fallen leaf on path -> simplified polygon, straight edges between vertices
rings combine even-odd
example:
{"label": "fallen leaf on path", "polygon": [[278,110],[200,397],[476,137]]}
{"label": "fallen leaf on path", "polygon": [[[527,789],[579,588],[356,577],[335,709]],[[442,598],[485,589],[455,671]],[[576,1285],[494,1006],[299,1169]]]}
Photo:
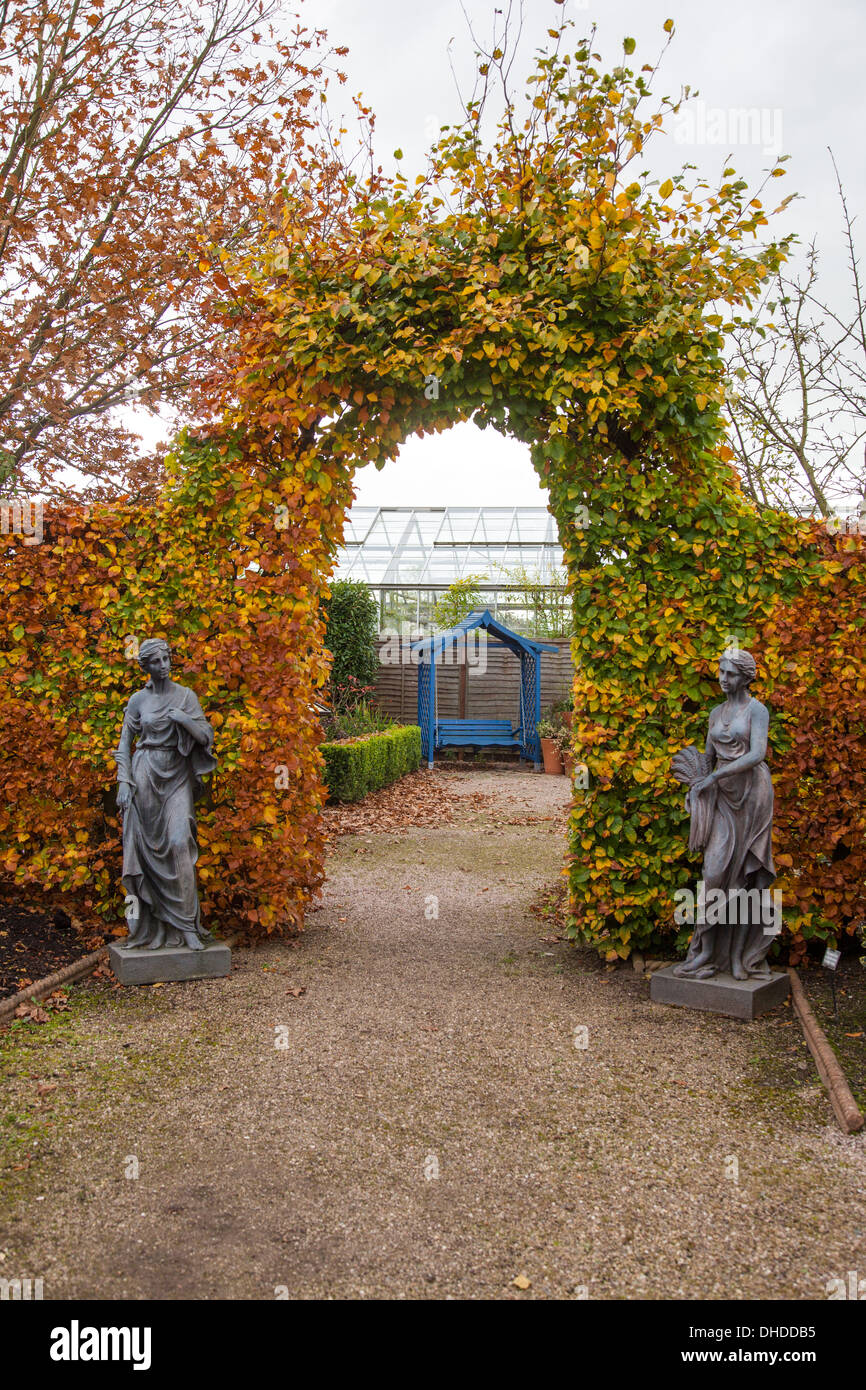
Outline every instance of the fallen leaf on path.
{"label": "fallen leaf on path", "polygon": [[[341,836],[393,831],[412,826],[423,827],[452,822],[455,799],[438,774],[420,770],[404,777],[397,782],[365,797],[362,802],[325,806],[322,815],[326,844],[332,844]],[[363,847],[357,847],[356,853],[368,852]]]}
{"label": "fallen leaf on path", "polygon": [[23,1003],[16,1008],[14,1016],[20,1018],[40,1024],[47,1022],[49,1018],[48,1013],[37,1005],[33,1003]]}
{"label": "fallen leaf on path", "polygon": [[525,1274],[521,1274],[512,1279],[512,1285],[521,1290],[528,1290],[531,1286],[531,1281]]}
{"label": "fallen leaf on path", "polygon": [[300,997],[306,993],[306,987],[296,987],[287,989],[287,994],[288,994],[296,998]]}

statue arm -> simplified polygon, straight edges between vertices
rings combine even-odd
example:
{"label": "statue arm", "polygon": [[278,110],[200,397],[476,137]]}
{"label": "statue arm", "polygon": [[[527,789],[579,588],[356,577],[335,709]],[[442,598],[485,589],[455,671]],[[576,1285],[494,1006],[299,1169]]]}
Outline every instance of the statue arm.
{"label": "statue arm", "polygon": [[[188,736],[202,747],[210,751],[214,740],[214,732],[204,715],[195,692],[187,687],[181,705],[173,708],[170,712],[176,723],[181,726]],[[184,747],[182,743],[181,752],[187,755],[191,745]]]}
{"label": "statue arm", "polygon": [[124,715],[121,735],[118,748],[112,753],[117,765],[117,783],[127,783],[132,787],[133,781],[131,770],[132,746],[135,733],[129,707],[128,705]]}
{"label": "statue arm", "polygon": [[204,747],[213,741],[213,735],[209,725],[204,720],[179,709],[174,715],[175,722],[181,725],[192,738]]}
{"label": "statue arm", "polygon": [[131,770],[132,750],[133,739],[141,728],[129,704],[125,712],[119,744],[113,755],[117,765],[117,781],[118,785],[117,802],[118,809],[123,815],[130,806],[134,792],[134,783]]}

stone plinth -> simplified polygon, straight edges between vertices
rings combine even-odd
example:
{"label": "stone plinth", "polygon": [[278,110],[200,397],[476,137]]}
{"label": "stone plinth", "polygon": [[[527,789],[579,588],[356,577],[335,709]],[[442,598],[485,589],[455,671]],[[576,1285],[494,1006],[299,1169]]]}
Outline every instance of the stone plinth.
{"label": "stone plinth", "polygon": [[650,999],[655,1002],[721,1014],[738,1019],[751,1020],[784,1002],[790,991],[789,978],[785,972],[774,971],[769,980],[752,979],[737,981],[729,974],[723,972],[704,980],[673,975],[673,965],[653,973],[651,981]]}
{"label": "stone plinth", "polygon": [[196,951],[186,946],[167,946],[152,950],[145,947],[131,948],[119,943],[109,946],[109,963],[119,982],[125,985],[141,985],[166,982],[222,977],[229,974],[231,966],[231,951],[227,945],[215,941]]}

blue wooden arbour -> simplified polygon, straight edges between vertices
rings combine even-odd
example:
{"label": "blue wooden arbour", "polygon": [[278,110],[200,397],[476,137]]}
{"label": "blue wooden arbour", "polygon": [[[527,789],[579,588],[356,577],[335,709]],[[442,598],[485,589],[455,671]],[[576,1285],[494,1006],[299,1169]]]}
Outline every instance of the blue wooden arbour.
{"label": "blue wooden arbour", "polygon": [[[436,749],[446,746],[503,746],[520,748],[521,757],[540,767],[540,745],[536,727],[540,717],[540,660],[542,652],[558,652],[557,646],[530,640],[504,627],[486,609],[474,611],[454,627],[414,642],[411,648],[418,662],[418,722],[421,729],[423,755],[432,768]],[[478,627],[488,632],[488,645],[507,647],[521,660],[519,723],[515,729],[509,720],[476,719],[441,719],[437,717],[436,680],[437,663],[441,664],[445,651],[456,645],[465,645],[467,634]]]}

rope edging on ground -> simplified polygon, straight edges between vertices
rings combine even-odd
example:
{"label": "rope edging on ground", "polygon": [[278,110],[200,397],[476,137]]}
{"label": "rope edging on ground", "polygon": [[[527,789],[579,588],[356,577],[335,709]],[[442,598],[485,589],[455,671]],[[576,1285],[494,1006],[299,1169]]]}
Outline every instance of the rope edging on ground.
{"label": "rope edging on ground", "polygon": [[[0,1024],[13,1017],[17,1008],[24,1004],[44,998],[55,989],[65,984],[73,982],[90,974],[101,964],[107,963],[108,957],[108,947],[101,948],[49,975],[4,1000],[0,1001]],[[221,942],[231,949],[240,938],[240,933],[234,933]]]}
{"label": "rope edging on ground", "polygon": [[787,970],[790,978],[794,1007],[799,1018],[808,1047],[815,1061],[818,1072],[827,1091],[837,1120],[844,1133],[853,1134],[864,1127],[864,1117],[857,1105],[837,1058],[831,1047],[812,1010],[797,971],[792,966]]}
{"label": "rope edging on ground", "polygon": [[4,1000],[0,1001],[0,1023],[14,1015],[16,1009],[22,1004],[41,999],[58,987],[89,974],[107,959],[107,947],[102,947],[38,981]]}

